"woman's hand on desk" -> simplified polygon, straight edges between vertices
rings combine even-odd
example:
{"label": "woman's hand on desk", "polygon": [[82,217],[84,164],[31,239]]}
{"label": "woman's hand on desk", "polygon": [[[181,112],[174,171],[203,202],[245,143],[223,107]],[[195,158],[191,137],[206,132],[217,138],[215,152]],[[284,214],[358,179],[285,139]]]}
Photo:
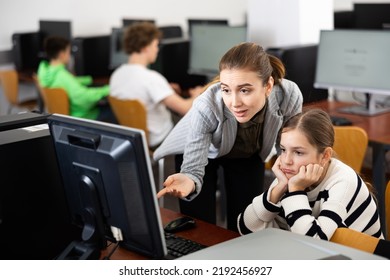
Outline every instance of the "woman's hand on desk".
{"label": "woman's hand on desk", "polygon": [[163,184],[164,188],[160,191],[158,192],[157,197],[158,199],[166,194],[169,194],[176,197],[183,198],[187,196],[195,190],[195,185],[194,181],[187,176],[183,174],[179,173],[177,173],[168,177]]}

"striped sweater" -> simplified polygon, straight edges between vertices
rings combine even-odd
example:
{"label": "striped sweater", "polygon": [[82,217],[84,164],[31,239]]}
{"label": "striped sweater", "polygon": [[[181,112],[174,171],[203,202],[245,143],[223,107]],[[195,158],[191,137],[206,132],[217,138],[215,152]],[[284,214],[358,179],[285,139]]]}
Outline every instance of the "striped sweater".
{"label": "striped sweater", "polygon": [[278,203],[274,204],[269,201],[270,190],[278,183],[276,178],[269,189],[262,194],[254,198],[253,201],[238,218],[238,227],[240,234],[245,234],[260,230],[269,227],[280,228],[288,230],[299,234],[306,235],[325,240],[329,240],[338,227],[347,227],[383,239],[378,211],[376,203],[363,180],[356,173],[353,169],[337,159],[332,158],[331,162],[326,175],[320,184],[313,190],[309,192],[301,191],[286,193]]}

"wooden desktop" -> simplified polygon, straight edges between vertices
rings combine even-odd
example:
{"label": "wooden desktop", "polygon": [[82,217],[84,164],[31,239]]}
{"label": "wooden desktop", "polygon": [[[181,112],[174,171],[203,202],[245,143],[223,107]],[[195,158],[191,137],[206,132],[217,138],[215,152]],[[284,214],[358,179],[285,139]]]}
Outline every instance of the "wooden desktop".
{"label": "wooden desktop", "polygon": [[[240,236],[237,232],[231,231],[226,229],[200,220],[196,220],[196,227],[192,229],[185,230],[174,234],[194,241],[207,246],[211,246],[234,238]],[[114,260],[147,260],[148,258],[144,256],[130,251],[120,247],[118,247],[109,259]],[[170,221],[182,216],[181,214],[165,208],[160,208],[163,226]],[[109,254],[111,250],[111,245],[101,253],[101,257],[103,258]]]}
{"label": "wooden desktop", "polygon": [[314,107],[323,109],[331,115],[344,117],[350,120],[354,126],[362,127],[367,133],[369,140],[369,144],[372,148],[372,183],[377,191],[377,195],[382,227],[385,229],[385,210],[384,206],[385,188],[389,179],[386,173],[386,166],[385,153],[390,150],[390,113],[383,113],[372,116],[368,116],[353,114],[343,113],[337,110],[343,107],[350,106],[355,104],[348,102],[340,102],[324,100],[317,102],[309,103],[304,106],[306,108],[312,108]]}

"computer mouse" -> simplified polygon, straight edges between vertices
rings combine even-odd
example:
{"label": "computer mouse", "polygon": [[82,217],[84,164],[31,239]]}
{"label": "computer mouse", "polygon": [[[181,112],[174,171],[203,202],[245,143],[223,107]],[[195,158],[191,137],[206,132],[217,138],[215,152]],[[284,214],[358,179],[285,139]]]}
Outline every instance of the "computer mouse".
{"label": "computer mouse", "polygon": [[193,228],[195,227],[196,223],[194,219],[190,217],[184,216],[179,218],[178,218],[170,222],[164,227],[164,231],[170,233],[172,233],[188,229]]}

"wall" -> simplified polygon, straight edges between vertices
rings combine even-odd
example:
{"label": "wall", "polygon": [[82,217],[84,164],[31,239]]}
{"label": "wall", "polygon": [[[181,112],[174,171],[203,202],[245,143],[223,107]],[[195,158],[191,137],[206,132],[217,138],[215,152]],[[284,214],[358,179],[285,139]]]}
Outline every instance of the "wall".
{"label": "wall", "polygon": [[[265,48],[309,44],[315,44],[319,42],[319,38],[320,30],[325,29],[333,29],[333,0],[275,0],[271,1],[267,0],[248,0],[248,36],[249,40],[259,43]],[[273,11],[278,11],[277,16],[273,13],[267,13],[266,10]]]}

